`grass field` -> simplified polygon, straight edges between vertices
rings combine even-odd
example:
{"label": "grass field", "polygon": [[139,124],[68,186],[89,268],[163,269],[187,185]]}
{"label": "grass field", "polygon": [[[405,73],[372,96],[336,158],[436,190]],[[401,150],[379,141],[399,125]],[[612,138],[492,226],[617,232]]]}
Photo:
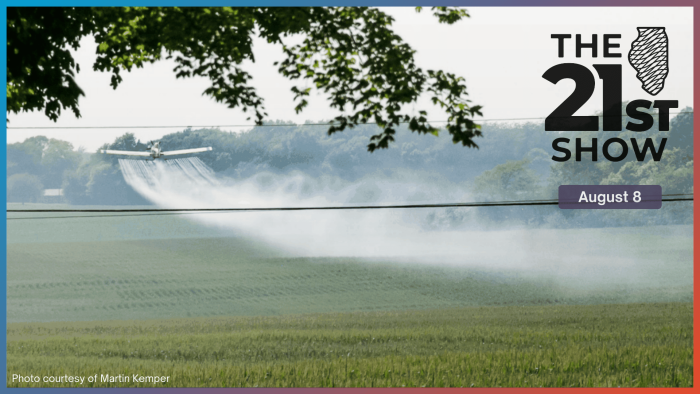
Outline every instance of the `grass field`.
{"label": "grass field", "polygon": [[[8,221],[7,322],[39,322],[263,315],[446,308],[469,306],[627,303],[632,302],[690,302],[692,298],[692,242],[690,226],[664,226],[642,229],[531,230],[532,239],[548,239],[554,245],[573,252],[564,258],[562,252],[542,253],[547,245],[509,257],[514,260],[530,253],[529,261],[543,260],[542,266],[530,262],[525,269],[493,268],[476,264],[485,256],[466,253],[462,265],[443,265],[438,257],[426,263],[398,263],[390,259],[376,260],[347,257],[317,257],[284,255],[273,247],[219,229],[202,226],[178,216],[156,216],[151,218],[135,217]],[[496,233],[490,238],[508,240],[509,233]],[[500,245],[494,244],[493,255],[504,254]]]}
{"label": "grass field", "polygon": [[[481,307],[403,312],[378,312],[304,315],[276,317],[201,318],[168,320],[86,322],[82,323],[16,323],[8,325],[8,387],[31,386],[12,381],[12,374],[48,376],[67,375],[147,375],[170,376],[168,383],[99,383],[95,386],[172,386],[277,387],[310,386],[342,387],[425,386],[435,387],[456,386],[613,387],[690,386],[692,382],[692,305],[676,303],[570,306]],[[46,382],[35,386],[55,386]]]}
{"label": "grass field", "polygon": [[487,255],[464,253],[460,264],[408,259],[307,256],[284,254],[276,248],[226,230],[202,226],[178,216],[100,218],[8,220],[7,288],[8,350],[8,385],[13,387],[12,374],[58,375],[133,374],[171,376],[170,386],[686,386],[692,384],[692,230],[690,226],[600,229],[530,230],[524,233],[526,249],[514,256],[506,248],[511,236],[524,236],[513,232],[476,233],[471,235],[504,240],[493,245],[493,256],[520,261],[519,265],[492,267],[478,260]]}
{"label": "grass field", "polygon": [[[255,249],[243,240],[232,238],[203,238],[141,241],[118,241],[40,244],[8,244],[8,322],[108,320],[212,316],[263,315],[388,310],[425,309],[464,306],[505,305],[590,304],[628,302],[659,302],[688,301],[692,300],[692,290],[687,278],[669,284],[659,275],[658,283],[601,284],[594,288],[569,286],[550,278],[531,277],[516,273],[496,272],[467,268],[418,265],[400,265],[349,258],[295,258],[275,256]],[[673,267],[663,266],[663,272],[668,274]],[[667,281],[684,271],[679,268]]]}

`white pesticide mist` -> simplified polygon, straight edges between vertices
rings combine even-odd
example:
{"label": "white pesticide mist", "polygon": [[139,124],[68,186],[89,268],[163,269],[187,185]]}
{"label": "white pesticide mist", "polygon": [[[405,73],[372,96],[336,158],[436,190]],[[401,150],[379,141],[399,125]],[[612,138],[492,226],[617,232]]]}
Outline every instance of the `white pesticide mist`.
{"label": "white pesticide mist", "polygon": [[[623,284],[638,284],[642,286],[678,285],[692,283],[692,237],[685,228],[668,233],[667,229],[643,228],[622,232],[617,229],[511,229],[496,231],[481,231],[473,211],[486,208],[461,208],[449,211],[441,208],[412,209],[235,212],[192,214],[185,217],[207,225],[234,230],[244,236],[259,239],[292,256],[349,256],[402,262],[466,267],[564,280],[571,286]],[[468,196],[466,189],[438,178],[419,174],[369,177],[353,183],[330,177],[312,178],[300,173],[283,175],[263,173],[241,181],[221,180],[197,157],[162,161],[118,160],[126,182],[144,197],[163,208],[253,208],[432,203],[462,201]],[[426,226],[426,218],[444,217],[446,213],[464,221],[464,225],[440,230]],[[671,254],[663,249],[674,248]]]}
{"label": "white pesticide mist", "polygon": [[[314,180],[300,173],[287,176],[282,176],[266,173],[230,185],[216,179],[212,171],[197,157],[164,161],[118,160],[123,174],[128,184],[144,197],[163,208],[251,208],[298,207],[381,204],[380,194],[396,203],[405,203],[407,193],[412,203],[418,198],[430,198],[429,194],[418,185],[407,185],[401,181],[379,183],[375,181],[349,185],[336,179]],[[280,211],[194,214],[187,217],[206,224],[238,230],[241,235],[261,239],[284,250],[290,254],[307,256],[414,257],[433,254],[437,251],[445,252],[425,238],[429,234],[422,231],[406,212],[388,210],[308,211]],[[449,252],[458,254],[460,247],[456,245]],[[424,241],[412,241],[421,236]]]}

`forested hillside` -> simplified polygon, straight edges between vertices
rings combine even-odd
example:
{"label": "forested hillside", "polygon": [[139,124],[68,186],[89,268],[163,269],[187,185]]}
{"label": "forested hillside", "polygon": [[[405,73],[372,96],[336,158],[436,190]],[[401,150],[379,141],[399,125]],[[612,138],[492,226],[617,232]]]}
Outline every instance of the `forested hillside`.
{"label": "forested hillside", "polygon": [[[670,131],[659,131],[657,127],[645,132],[545,132],[542,123],[511,124],[487,123],[483,126],[484,137],[477,139],[479,149],[471,149],[453,144],[448,136],[428,137],[410,133],[407,129],[398,130],[395,143],[391,148],[368,153],[366,146],[369,137],[377,132],[376,126],[369,125],[328,136],[326,125],[296,125],[279,121],[244,132],[236,133],[214,129],[188,129],[164,136],[160,143],[165,150],[212,146],[214,151],[196,155],[220,176],[233,182],[262,173],[281,175],[299,172],[309,177],[356,182],[369,177],[388,179],[397,174],[415,174],[416,183],[427,177],[468,190],[467,200],[475,201],[521,200],[555,198],[560,184],[654,184],[663,186],[664,194],[692,193],[692,134],[693,116],[691,107],[671,119]],[[63,188],[66,201],[72,204],[148,204],[125,183],[118,166],[118,157],[76,151],[70,143],[44,137],[33,137],[21,143],[8,145],[8,201],[39,201],[38,192],[43,189]],[[604,140],[615,136],[629,142],[630,138],[653,138],[657,149],[662,138],[667,138],[662,160],[653,162],[650,153],[640,165],[631,149],[626,158],[618,163],[605,160],[600,152],[598,161],[592,162],[589,153],[584,153],[582,161],[553,162],[552,155],[562,156],[552,149],[552,140],[560,137],[572,138],[569,148],[573,150],[573,138],[584,138],[583,146],[590,146],[591,138],[598,138],[600,148]],[[138,141],[132,133],[127,133],[102,148],[126,150],[146,150],[146,142]],[[491,209],[480,217],[490,220],[520,220],[520,207]],[[678,205],[663,211],[682,210],[664,222],[688,221],[687,209]],[[565,212],[570,216],[585,217],[592,214],[591,222],[600,221],[595,212]],[[546,215],[533,215],[530,211],[528,223],[544,223]]]}

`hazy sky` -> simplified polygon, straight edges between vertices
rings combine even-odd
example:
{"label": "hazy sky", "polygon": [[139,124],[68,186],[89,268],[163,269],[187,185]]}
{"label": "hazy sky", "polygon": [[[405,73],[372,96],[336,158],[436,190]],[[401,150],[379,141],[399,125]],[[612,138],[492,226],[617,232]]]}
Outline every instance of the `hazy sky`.
{"label": "hazy sky", "polygon": [[[484,106],[484,119],[545,117],[570,95],[574,86],[573,80],[562,80],[556,86],[543,79],[542,74],[553,65],[566,62],[580,63],[592,69],[593,64],[617,63],[623,66],[623,99],[679,100],[680,109],[692,105],[693,81],[693,21],[691,8],[540,8],[489,8],[469,7],[470,18],[453,25],[440,25],[427,9],[418,14],[413,8],[389,8],[385,10],[396,17],[394,30],[416,50],[417,64],[424,69],[442,69],[465,77],[471,101]],[[33,135],[44,135],[69,141],[77,148],[81,146],[91,151],[127,132],[132,132],[142,140],[155,139],[189,125],[250,125],[241,109],[229,109],[202,94],[210,82],[203,78],[176,79],[172,71],[174,62],[163,61],[123,74],[125,80],[115,91],[109,85],[110,74],[91,71],[96,49],[92,38],[85,38],[75,56],[82,69],[76,80],[87,95],[79,100],[82,118],[78,119],[68,110],[54,123],[39,112],[8,115],[11,127],[62,126],[143,126],[172,125],[178,127],[162,129],[140,129],[8,130],[7,143],[19,142]],[[257,39],[253,41],[257,63],[245,65],[254,77],[254,85],[265,101],[269,119],[291,120],[298,123],[330,119],[337,113],[330,109],[323,95],[312,93],[309,107],[300,115],[294,114],[290,81],[279,75],[272,63],[283,58],[281,48]],[[663,91],[655,97],[644,92],[626,58],[632,43],[637,36],[636,27],[665,26],[669,40],[669,74]],[[590,41],[592,34],[599,34],[599,57],[594,59],[586,49],[581,58],[575,58],[573,40],[568,41],[564,58],[557,58],[557,44],[550,34],[582,34],[584,43]],[[619,53],[623,58],[602,58],[602,34],[621,34]],[[602,85],[596,74],[596,92],[577,115],[591,114],[602,107]],[[445,120],[445,114],[435,109],[424,98],[410,110],[428,109],[431,120]],[[243,131],[250,127],[221,127],[230,131]]]}

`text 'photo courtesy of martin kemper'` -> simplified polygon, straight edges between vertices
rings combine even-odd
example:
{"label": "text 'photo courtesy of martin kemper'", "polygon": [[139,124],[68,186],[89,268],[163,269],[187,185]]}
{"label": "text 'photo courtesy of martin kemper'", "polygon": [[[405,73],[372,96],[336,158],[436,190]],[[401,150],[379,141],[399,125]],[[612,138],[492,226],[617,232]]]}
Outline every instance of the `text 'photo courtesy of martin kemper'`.
{"label": "text 'photo courtesy of martin kemper'", "polygon": [[693,8],[402,7],[222,8],[153,7],[9,8],[7,14],[7,387],[691,387],[693,377]]}

